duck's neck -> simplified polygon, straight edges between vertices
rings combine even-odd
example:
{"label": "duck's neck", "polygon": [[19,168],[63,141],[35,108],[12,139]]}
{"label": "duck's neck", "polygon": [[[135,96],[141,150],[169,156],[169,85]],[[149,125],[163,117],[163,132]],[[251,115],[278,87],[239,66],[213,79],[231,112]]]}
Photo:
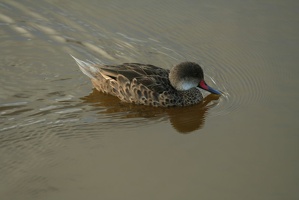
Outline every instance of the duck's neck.
{"label": "duck's neck", "polygon": [[202,101],[203,97],[201,92],[199,88],[195,87],[192,88],[188,90],[185,90],[177,91],[182,100],[182,103],[185,105],[190,105],[200,103],[198,102]]}

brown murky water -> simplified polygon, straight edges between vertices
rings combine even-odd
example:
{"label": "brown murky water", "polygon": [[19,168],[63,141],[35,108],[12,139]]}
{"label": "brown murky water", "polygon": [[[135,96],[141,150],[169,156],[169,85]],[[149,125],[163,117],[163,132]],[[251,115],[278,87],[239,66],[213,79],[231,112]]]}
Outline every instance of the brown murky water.
{"label": "brown murky water", "polygon": [[[122,1],[118,0],[108,1],[25,1],[0,1],[0,158],[0,199],[162,199],[218,199],[256,199],[289,199],[299,199],[299,127],[298,123],[299,27],[298,1],[194,1]],[[121,103],[117,98],[94,91],[88,78],[82,74],[69,54],[84,60],[109,64],[128,62],[148,63],[167,68],[186,60],[198,62],[204,67],[208,84],[226,93],[219,99],[204,93],[206,97],[203,104],[184,108],[154,108]]]}

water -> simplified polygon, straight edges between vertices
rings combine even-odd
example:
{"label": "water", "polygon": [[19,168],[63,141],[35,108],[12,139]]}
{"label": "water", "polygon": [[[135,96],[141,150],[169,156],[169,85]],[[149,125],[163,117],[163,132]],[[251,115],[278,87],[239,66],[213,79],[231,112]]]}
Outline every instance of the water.
{"label": "water", "polygon": [[[0,199],[225,199],[298,199],[299,169],[298,100],[298,77],[299,50],[298,1],[289,1],[174,1],[79,1],[66,2],[54,1],[13,1],[0,1],[0,156]],[[203,66],[207,81],[211,86],[225,92],[219,99],[204,93],[206,97],[203,104],[184,108],[154,108],[121,103],[117,98],[94,91],[89,79],[81,73],[70,54],[87,61],[109,64],[128,62],[148,63],[167,68],[186,60],[197,62]]]}

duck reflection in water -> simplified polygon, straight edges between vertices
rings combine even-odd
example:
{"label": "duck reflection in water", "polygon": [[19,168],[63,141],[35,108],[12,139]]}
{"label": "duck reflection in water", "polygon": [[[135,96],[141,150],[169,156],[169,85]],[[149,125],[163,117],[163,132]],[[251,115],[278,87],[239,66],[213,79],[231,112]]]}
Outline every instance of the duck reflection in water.
{"label": "duck reflection in water", "polygon": [[95,107],[99,108],[99,113],[109,115],[113,114],[117,114],[123,118],[145,118],[148,120],[154,120],[161,121],[169,119],[173,127],[180,133],[190,133],[196,130],[203,128],[205,120],[207,114],[209,109],[213,107],[218,103],[214,101],[219,99],[219,95],[213,95],[211,94],[207,96],[198,104],[186,107],[159,107],[145,106],[126,103],[122,102],[117,98],[113,96],[102,93],[98,91],[94,88],[92,92],[88,96],[82,97],[83,103],[87,103]]}

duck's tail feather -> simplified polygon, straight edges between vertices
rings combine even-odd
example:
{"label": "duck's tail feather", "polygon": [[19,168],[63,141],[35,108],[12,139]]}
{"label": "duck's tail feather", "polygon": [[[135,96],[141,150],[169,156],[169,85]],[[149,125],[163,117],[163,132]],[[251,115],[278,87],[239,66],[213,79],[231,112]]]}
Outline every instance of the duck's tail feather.
{"label": "duck's tail feather", "polygon": [[98,73],[100,73],[99,69],[95,67],[95,64],[93,63],[89,63],[78,59],[70,54],[70,55],[76,62],[82,72],[89,77],[89,78],[94,79],[96,78]]}

